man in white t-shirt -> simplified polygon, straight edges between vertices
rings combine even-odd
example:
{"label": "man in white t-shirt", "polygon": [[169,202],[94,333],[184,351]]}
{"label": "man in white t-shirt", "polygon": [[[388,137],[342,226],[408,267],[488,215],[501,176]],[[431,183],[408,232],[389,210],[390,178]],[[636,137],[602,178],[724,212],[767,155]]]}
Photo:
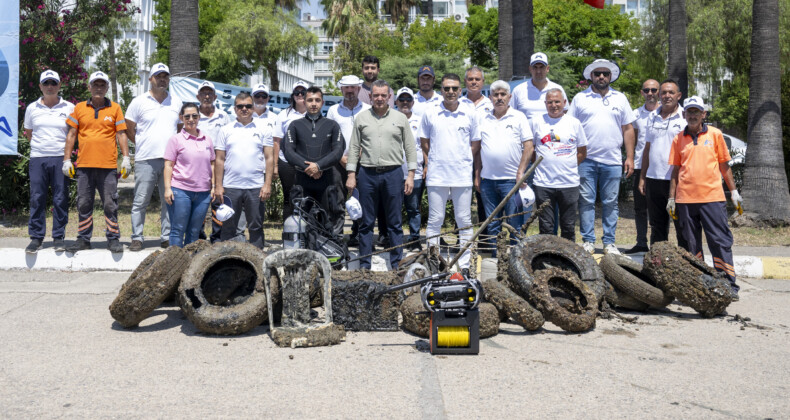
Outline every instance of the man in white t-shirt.
{"label": "man in white t-shirt", "polygon": [[634,155],[634,176],[632,184],[632,189],[634,204],[634,218],[637,236],[635,246],[624,252],[627,254],[642,252],[647,252],[649,249],[647,245],[647,207],[644,194],[639,189],[639,181],[641,173],[642,161],[642,153],[645,147],[645,141],[647,133],[646,125],[648,118],[652,111],[656,109],[658,105],[659,89],[659,84],[656,80],[648,79],[642,84],[641,94],[645,102],[641,107],[634,109],[634,114],[635,120],[633,124],[636,136],[636,143]]}
{"label": "man in white t-shirt", "polygon": [[415,98],[415,102],[412,111],[418,114],[423,115],[429,107],[437,105],[443,101],[442,95],[434,91],[435,79],[434,71],[430,65],[423,65],[418,71],[417,79],[419,90]]}
{"label": "man in white t-shirt", "polygon": [[261,123],[260,119],[253,118],[253,100],[247,92],[241,92],[235,97],[234,106],[237,117],[236,121],[223,127],[215,144],[216,157],[215,166],[215,200],[223,202],[223,195],[230,199],[235,214],[222,224],[221,241],[231,240],[236,237],[240,214],[243,210],[246,217],[249,234],[249,242],[259,248],[264,248],[263,220],[265,212],[265,201],[270,198],[274,164],[272,132],[269,126]]}
{"label": "man in white t-shirt", "polygon": [[170,79],[169,67],[162,63],[158,63],[151,66],[149,79],[150,85],[149,91],[133,99],[125,114],[127,128],[126,132],[129,140],[135,143],[134,164],[135,181],[134,196],[131,210],[132,228],[130,251],[140,251],[143,247],[143,231],[147,207],[155,187],[159,190],[161,226],[160,246],[164,248],[169,247],[170,222],[164,198],[164,153],[169,139],[181,129],[182,125],[179,118],[182,104],[181,100],[170,95],[168,91]]}
{"label": "man in white t-shirt", "polygon": [[[585,133],[579,120],[563,113],[567,103],[560,89],[553,88],[545,93],[545,104],[547,112],[540,117],[535,117],[532,122],[536,155],[543,157],[543,161],[537,167],[534,174],[534,187],[537,206],[550,199],[559,209],[559,220],[555,220],[555,213],[552,208],[545,209],[539,216],[539,230],[541,234],[553,234],[557,225],[561,228],[561,236],[575,243],[575,229],[580,181],[578,166],[586,157],[587,141]],[[524,164],[518,171],[521,175],[526,167]]]}
{"label": "man in white t-shirt", "polygon": [[252,93],[254,104],[253,118],[259,119],[259,122],[269,126],[269,128],[273,130],[276,123],[277,115],[268,109],[268,103],[270,99],[268,86],[262,83],[255,85],[252,89]]}
{"label": "man in white t-shirt", "polygon": [[29,178],[30,182],[30,213],[28,230],[31,241],[26,248],[26,253],[35,254],[41,248],[46,232],[46,217],[48,190],[52,188],[53,218],[52,236],[55,252],[65,251],[65,229],[68,222],[69,194],[67,179],[61,170],[68,127],[66,120],[74,109],[74,105],[58,96],[61,85],[58,73],[52,70],[47,70],[41,73],[39,87],[43,96],[28,106],[25,111],[24,124],[24,135],[30,142]]}
{"label": "man in white t-shirt", "polygon": [[459,103],[473,107],[476,111],[485,112],[493,112],[493,105],[491,99],[483,95],[482,91],[485,81],[483,70],[476,66],[473,66],[466,70],[465,74],[464,83],[467,91],[466,94],[459,99]]}
{"label": "man in white t-shirt", "polygon": [[532,119],[537,117],[541,117],[546,113],[545,100],[545,96],[549,89],[561,89],[563,96],[567,101],[563,88],[559,85],[551,81],[547,77],[550,69],[546,53],[538,52],[531,56],[529,69],[532,77],[526,81],[513,88],[511,100],[509,106],[525,114],[528,119]]}
{"label": "man in white t-shirt", "polygon": [[[404,243],[413,242],[413,243],[404,247],[408,250],[418,251],[422,250],[422,245],[418,242],[420,238],[421,218],[420,208],[424,189],[424,156],[422,151],[419,133],[419,129],[421,124],[421,116],[411,111],[414,104],[414,93],[409,87],[404,87],[398,90],[396,101],[397,110],[405,114],[408,119],[409,126],[415,139],[415,144],[417,152],[417,167],[414,173],[412,193],[404,196],[404,205],[408,221],[409,231],[409,237],[404,239]],[[405,151],[404,154],[404,162],[402,169],[404,176],[404,180],[408,178],[408,167],[405,160]]]}
{"label": "man in white t-shirt", "polygon": [[[461,106],[458,101],[461,93],[460,78],[457,74],[448,73],[443,76],[441,82],[443,101],[437,106],[427,108],[421,122],[420,134],[422,150],[426,158],[426,179],[429,207],[429,216],[426,234],[430,237],[438,235],[444,220],[447,199],[452,199],[456,221],[459,227],[469,227],[460,231],[460,242],[461,246],[471,238],[471,201],[473,186],[473,156],[480,151],[480,134],[477,113],[467,107]],[[469,268],[470,254],[468,250],[459,259],[460,268]],[[432,238],[428,244],[435,245],[439,243],[438,238]]]}
{"label": "man in white t-shirt", "polygon": [[[475,157],[475,189],[481,194],[485,217],[490,216],[499,204],[516,184],[518,168],[526,166],[534,151],[532,131],[528,120],[524,114],[508,106],[511,98],[509,83],[497,79],[490,87],[490,99],[493,104],[493,111],[478,111],[481,145],[478,153]],[[517,195],[513,195],[496,217],[512,215],[523,210]],[[501,229],[502,221],[494,220],[488,226],[487,234],[495,237]],[[521,228],[526,216],[520,215],[507,220],[507,223],[517,229]],[[495,246],[491,254],[496,257]],[[491,240],[492,246],[495,240]]]}
{"label": "man in white t-shirt", "polygon": [[[633,126],[634,114],[626,96],[610,87],[610,83],[616,81],[619,76],[620,70],[616,63],[603,59],[598,59],[584,69],[584,77],[592,81],[591,87],[575,95],[567,113],[576,118],[582,123],[588,143],[586,159],[579,164],[580,186],[579,210],[580,216],[580,229],[585,250],[591,253],[595,251],[595,232],[594,228],[596,199],[600,199],[602,206],[602,216],[604,253],[620,254],[615,244],[615,238],[618,215],[618,199],[620,180],[624,171],[626,177],[633,174],[633,159],[635,140]],[[624,163],[620,151],[625,143],[626,158]]]}
{"label": "man in white t-shirt", "polygon": [[[670,218],[666,208],[669,198],[672,167],[669,163],[670,152],[673,140],[678,133],[682,133],[687,124],[682,112],[679,102],[682,96],[678,85],[674,80],[668,79],[661,83],[659,92],[661,105],[649,114],[646,123],[646,142],[642,159],[642,170],[638,185],[639,190],[646,196],[648,218],[651,232],[650,237],[650,245],[659,242],[668,240]],[[686,248],[686,242],[683,237],[676,221],[673,221],[679,246]]]}

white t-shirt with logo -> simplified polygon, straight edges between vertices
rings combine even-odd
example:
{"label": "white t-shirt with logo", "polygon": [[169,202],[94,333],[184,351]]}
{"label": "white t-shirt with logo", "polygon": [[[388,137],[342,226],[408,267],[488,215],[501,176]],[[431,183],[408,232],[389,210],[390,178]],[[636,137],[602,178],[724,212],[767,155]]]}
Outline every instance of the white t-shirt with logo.
{"label": "white t-shirt with logo", "polygon": [[[284,109],[278,114],[274,125],[273,137],[284,139],[291,122],[304,117],[305,113],[300,113],[292,108],[290,109]],[[281,145],[278,158],[284,162],[287,162]]]}
{"label": "white t-shirt with logo", "polygon": [[179,116],[182,105],[181,100],[168,94],[162,103],[155,99],[149,91],[132,100],[125,114],[125,120],[136,123],[135,144],[135,161],[164,158],[165,150],[170,138],[177,133],[177,127],[180,122]]}
{"label": "white t-shirt with logo", "polygon": [[271,128],[273,134],[274,133],[275,127],[277,120],[277,114],[276,114],[267,108],[263,114],[258,115],[257,113],[253,112],[253,117]]}
{"label": "white t-shirt with logo", "polygon": [[525,82],[518,85],[513,89],[511,99],[509,105],[519,111],[525,114],[528,119],[538,118],[547,112],[545,101],[545,97],[548,90],[556,88],[561,90],[566,102],[566,107],[568,106],[567,97],[563,88],[558,84],[547,80],[547,85],[542,89],[538,89],[533,83],[531,78]]}
{"label": "white t-shirt with logo", "polygon": [[221,128],[231,122],[230,116],[219,108],[215,107],[215,110],[211,117],[205,115],[200,112],[200,118],[198,124],[198,129],[210,138],[213,143],[218,139]]}
{"label": "white t-shirt with logo", "polygon": [[679,133],[683,132],[687,125],[686,121],[682,115],[682,111],[678,105],[676,111],[665,120],[660,116],[661,106],[650,113],[646,123],[646,142],[650,143],[649,158],[649,166],[645,176],[648,178],[662,180],[671,180],[672,166],[668,163],[672,144],[674,137]]}
{"label": "white t-shirt with logo", "polygon": [[579,120],[567,114],[559,118],[551,118],[547,113],[540,117],[532,120],[532,127],[534,135],[534,142],[537,156],[542,156],[543,160],[537,167],[534,174],[534,185],[547,188],[568,188],[580,186],[580,179],[578,171],[577,152],[578,147],[588,146],[586,135]]}
{"label": "white t-shirt with logo", "polygon": [[634,116],[635,120],[633,124],[635,129],[637,130],[637,136],[634,155],[634,169],[641,169],[643,152],[646,142],[646,123],[651,111],[646,110],[644,105],[634,110]]}
{"label": "white t-shirt with logo", "polygon": [[438,93],[434,91],[433,96],[429,99],[424,98],[419,92],[415,92],[415,100],[414,104],[412,108],[412,112],[417,114],[424,115],[426,111],[432,107],[437,105],[443,101],[443,97]]}
{"label": "white t-shirt with logo", "polygon": [[74,109],[75,105],[60,98],[58,103],[51,108],[43,104],[43,97],[28,106],[25,111],[24,128],[32,131],[30,143],[30,158],[47,157],[63,157],[66,138],[69,127],[65,122]]}
{"label": "white t-shirt with logo", "polygon": [[342,101],[341,102],[330,107],[327,113],[326,118],[330,119],[338,123],[345,142],[344,156],[348,155],[350,144],[351,135],[353,131],[355,117],[361,112],[367,109],[371,108],[371,106],[361,101],[358,101],[357,105],[352,109],[347,108]]}
{"label": "white t-shirt with logo", "polygon": [[[415,139],[417,156],[417,167],[415,171],[414,179],[417,180],[422,178],[424,160],[419,132],[422,117],[418,114],[412,113],[411,117],[408,120],[409,126]],[[408,176],[408,170],[405,153],[404,151],[403,156],[403,162],[402,168],[405,180]]]}
{"label": "white t-shirt with logo", "polygon": [[462,96],[459,100],[459,103],[473,107],[476,111],[481,112],[492,112],[494,107],[492,102],[489,97],[483,96],[481,101],[476,104],[466,96]]}
{"label": "white t-shirt with logo", "polygon": [[569,107],[568,114],[576,118],[582,123],[588,143],[587,150],[587,158],[606,165],[622,165],[622,158],[621,149],[623,142],[622,126],[632,123],[635,119],[633,111],[625,95],[615,90],[610,87],[606,95],[602,96],[589,88],[577,94]]}
{"label": "white t-shirt with logo", "polygon": [[533,134],[528,120],[524,114],[508,106],[507,112],[499,120],[490,112],[479,112],[481,141],[481,159],[482,163],[481,178],[495,180],[515,179],[523,152],[523,142],[533,141]]}
{"label": "white t-shirt with logo", "polygon": [[264,185],[265,165],[264,147],[273,147],[272,132],[268,126],[253,118],[251,122],[245,126],[238,120],[221,128],[218,139],[214,144],[216,150],[225,152],[223,187],[227,188],[246,189],[260,188]]}
{"label": "white t-shirt with logo", "polygon": [[481,140],[479,128],[478,114],[470,107],[459,104],[455,112],[451,112],[445,108],[444,103],[440,102],[438,106],[429,107],[423,116],[420,127],[420,137],[429,139],[430,148],[428,156],[426,186],[463,187],[472,187],[473,159],[471,148],[471,142]]}

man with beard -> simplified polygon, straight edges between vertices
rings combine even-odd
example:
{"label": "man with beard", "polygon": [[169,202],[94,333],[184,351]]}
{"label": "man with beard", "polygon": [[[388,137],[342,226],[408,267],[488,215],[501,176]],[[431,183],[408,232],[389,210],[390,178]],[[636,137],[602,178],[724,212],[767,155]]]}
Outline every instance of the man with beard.
{"label": "man with beard", "polygon": [[424,65],[418,70],[417,80],[419,88],[419,92],[416,96],[414,105],[412,111],[421,115],[425,113],[428,106],[438,105],[442,100],[442,95],[441,95],[434,91],[435,77],[434,71],[430,65]]}
{"label": "man with beard", "polygon": [[550,68],[546,54],[538,51],[531,56],[529,70],[532,77],[525,82],[520,84],[513,89],[510,106],[524,113],[528,119],[540,118],[546,113],[545,98],[547,92],[551,89],[560,89],[566,102],[567,98],[563,89],[560,85],[551,81],[547,78]]}
{"label": "man with beard", "polygon": [[[378,75],[380,71],[380,64],[379,60],[376,56],[368,55],[363,58],[362,65],[362,70],[364,81],[358,95],[360,101],[369,105],[372,105],[371,90],[372,84],[378,79]],[[390,88],[390,99],[388,104],[390,107],[394,107],[394,92]]]}

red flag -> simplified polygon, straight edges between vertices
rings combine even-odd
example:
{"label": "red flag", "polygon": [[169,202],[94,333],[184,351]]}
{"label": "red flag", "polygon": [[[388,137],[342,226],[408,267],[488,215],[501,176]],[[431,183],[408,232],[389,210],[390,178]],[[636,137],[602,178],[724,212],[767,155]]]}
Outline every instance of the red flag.
{"label": "red flag", "polygon": [[584,0],[585,3],[593,7],[601,9],[604,9],[605,0]]}
{"label": "red flag", "polygon": [[547,135],[541,138],[541,144],[545,144],[552,141],[551,136],[551,134],[547,134]]}

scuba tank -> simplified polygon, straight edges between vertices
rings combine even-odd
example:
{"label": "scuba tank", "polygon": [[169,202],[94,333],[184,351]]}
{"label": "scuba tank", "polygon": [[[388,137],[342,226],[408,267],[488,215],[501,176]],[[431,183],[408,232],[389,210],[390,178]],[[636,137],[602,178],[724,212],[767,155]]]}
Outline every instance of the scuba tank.
{"label": "scuba tank", "polygon": [[306,240],[307,222],[300,216],[295,214],[288,217],[284,223],[282,235],[283,245],[284,249],[306,249]]}

